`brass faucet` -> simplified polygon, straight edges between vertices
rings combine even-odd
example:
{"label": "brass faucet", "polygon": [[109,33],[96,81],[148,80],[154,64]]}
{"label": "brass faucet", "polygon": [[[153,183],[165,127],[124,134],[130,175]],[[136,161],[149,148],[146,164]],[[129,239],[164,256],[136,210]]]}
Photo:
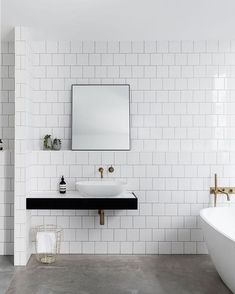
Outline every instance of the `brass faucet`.
{"label": "brass faucet", "polygon": [[104,170],[103,167],[101,167],[97,170],[100,172],[101,178],[102,179],[103,178],[103,174]]}
{"label": "brass faucet", "polygon": [[99,209],[98,212],[98,213],[100,217],[100,225],[104,225],[104,210],[103,209]]}
{"label": "brass faucet", "polygon": [[114,167],[111,165],[108,169],[109,173],[113,173],[114,171]]}
{"label": "brass faucet", "polygon": [[218,187],[217,174],[215,174],[214,177],[215,183],[215,187],[210,187],[210,193],[213,194],[214,194],[214,207],[216,207],[217,202],[217,198],[218,194],[225,194],[227,197],[227,201],[230,201],[230,195],[228,195],[234,193],[234,188],[232,187]]}
{"label": "brass faucet", "polygon": [[218,189],[218,192],[222,194],[225,194],[227,197],[227,201],[230,201],[230,197],[228,192],[224,191],[222,190],[224,189],[220,190],[222,189]]}

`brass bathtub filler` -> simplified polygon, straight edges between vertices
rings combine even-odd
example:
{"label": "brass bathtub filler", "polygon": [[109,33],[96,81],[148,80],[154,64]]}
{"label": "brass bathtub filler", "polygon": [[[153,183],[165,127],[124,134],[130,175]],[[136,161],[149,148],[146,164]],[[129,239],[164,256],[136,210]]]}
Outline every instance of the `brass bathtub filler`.
{"label": "brass bathtub filler", "polygon": [[230,194],[234,194],[235,192],[235,187],[218,187],[217,174],[215,174],[214,177],[215,185],[214,187],[210,187],[210,194],[213,194],[214,196],[214,207],[216,207],[217,201],[217,199],[218,195],[225,194],[227,197],[227,201],[230,201]]}

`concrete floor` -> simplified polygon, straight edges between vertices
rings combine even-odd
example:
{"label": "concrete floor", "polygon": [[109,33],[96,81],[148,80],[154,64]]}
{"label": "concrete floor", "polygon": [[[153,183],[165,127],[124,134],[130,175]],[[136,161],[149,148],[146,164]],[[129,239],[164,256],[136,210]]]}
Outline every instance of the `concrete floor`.
{"label": "concrete floor", "polygon": [[11,256],[0,256],[0,292],[1,294],[6,293],[7,290],[10,284],[14,274],[13,259]]}
{"label": "concrete floor", "polygon": [[0,257],[0,293],[13,294],[53,294],[57,293],[74,294],[171,294],[226,294],[231,293],[221,280],[218,275],[208,255],[172,255],[150,256],[101,256],[61,255],[55,264],[47,266],[42,265],[37,262],[33,256],[26,267],[18,268],[14,268],[9,260],[5,257]]}

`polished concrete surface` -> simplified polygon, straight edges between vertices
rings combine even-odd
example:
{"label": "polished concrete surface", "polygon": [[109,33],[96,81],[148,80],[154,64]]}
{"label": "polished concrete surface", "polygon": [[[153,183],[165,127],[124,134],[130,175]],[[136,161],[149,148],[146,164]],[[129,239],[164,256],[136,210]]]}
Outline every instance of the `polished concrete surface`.
{"label": "polished concrete surface", "polygon": [[9,286],[12,280],[14,275],[13,258],[10,256],[0,256],[0,292],[1,294],[6,293]]}
{"label": "polished concrete surface", "polygon": [[215,270],[208,255],[172,255],[150,256],[103,256],[71,255],[61,255],[53,265],[46,266],[38,263],[33,255],[26,267],[14,268],[8,259],[3,257],[0,260],[1,265],[0,269],[1,273],[0,282],[0,293],[13,294],[53,294],[57,293],[74,294],[171,294],[222,294],[231,293],[223,283]]}

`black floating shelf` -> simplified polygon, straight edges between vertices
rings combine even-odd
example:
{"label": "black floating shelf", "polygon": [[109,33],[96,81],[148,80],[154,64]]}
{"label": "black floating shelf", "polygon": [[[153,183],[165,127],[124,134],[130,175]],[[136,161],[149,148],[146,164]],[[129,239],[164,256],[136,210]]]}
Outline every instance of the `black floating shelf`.
{"label": "black floating shelf", "polygon": [[79,210],[95,210],[99,209],[118,210],[134,210],[138,209],[138,200],[135,194],[132,192],[132,197],[128,198],[68,198],[65,197],[61,198],[26,198],[26,209],[31,209],[31,210],[35,209],[46,210],[46,209],[53,210],[62,210],[60,209],[70,210],[74,209]]}

